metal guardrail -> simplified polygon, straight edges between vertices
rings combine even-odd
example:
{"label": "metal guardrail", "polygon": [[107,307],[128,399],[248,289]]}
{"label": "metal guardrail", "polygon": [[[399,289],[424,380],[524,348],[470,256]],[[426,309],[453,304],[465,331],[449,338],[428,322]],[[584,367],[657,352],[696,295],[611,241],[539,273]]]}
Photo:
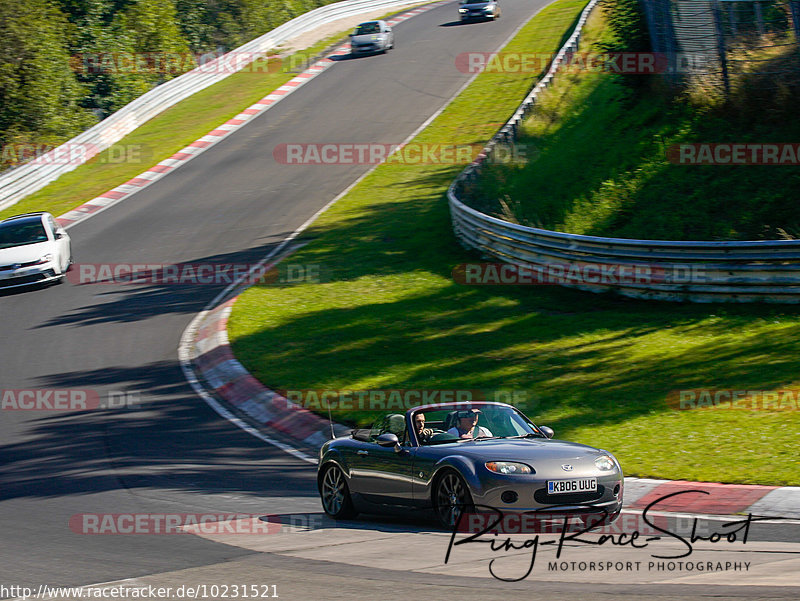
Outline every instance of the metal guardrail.
{"label": "metal guardrail", "polygon": [[468,166],[449,187],[448,196],[454,231],[463,246],[479,251],[484,256],[517,266],[517,272],[525,272],[527,279],[595,292],[613,292],[630,297],[659,300],[705,302],[763,302],[800,303],[800,240],[752,241],[673,241],[608,238],[563,233],[514,224],[482,213],[468,206],[459,199],[459,194],[479,177],[482,164],[491,158],[497,145],[512,145],[516,139],[520,123],[534,107],[537,95],[550,84],[567,54],[577,50],[582,28],[598,0],[593,0],[583,12],[574,32],[558,53],[545,77],[535,86],[511,118],[492,139],[474,163]]}
{"label": "metal guardrail", "polygon": [[[150,119],[197,92],[226,78],[289,39],[333,20],[375,10],[410,4],[410,0],[344,0],[308,12],[225,54],[152,89],[89,129],[31,162],[0,174],[0,210],[11,206],[26,196],[42,188],[62,175],[74,169],[109,147]],[[75,148],[83,149],[80,157],[75,157]],[[72,156],[69,161],[59,160],[64,156]]]}

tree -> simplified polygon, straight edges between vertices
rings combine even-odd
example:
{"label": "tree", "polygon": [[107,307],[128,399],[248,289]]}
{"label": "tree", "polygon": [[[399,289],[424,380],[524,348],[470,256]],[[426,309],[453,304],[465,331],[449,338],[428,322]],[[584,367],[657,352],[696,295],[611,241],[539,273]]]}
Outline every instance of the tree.
{"label": "tree", "polygon": [[85,92],[77,81],[71,67],[68,38],[73,29],[60,11],[46,0],[0,0],[0,141],[5,145],[13,141],[55,144],[69,138],[91,125],[94,120],[91,114],[81,108],[79,101]]}

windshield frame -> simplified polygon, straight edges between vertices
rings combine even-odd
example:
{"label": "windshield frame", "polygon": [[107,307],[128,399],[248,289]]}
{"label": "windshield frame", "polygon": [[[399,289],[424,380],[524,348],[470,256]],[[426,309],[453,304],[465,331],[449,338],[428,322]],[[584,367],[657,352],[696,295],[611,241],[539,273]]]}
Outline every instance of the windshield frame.
{"label": "windshield frame", "polygon": [[[355,36],[366,35],[376,35],[382,33],[382,28],[379,22],[370,22],[359,24],[356,29],[353,35]],[[375,30],[365,31],[361,31],[362,27],[368,26],[366,25],[373,26]]]}
{"label": "windshield frame", "polygon": [[[518,439],[530,435],[543,439],[547,439],[546,435],[520,410],[514,406],[503,403],[478,401],[466,403],[462,402],[446,403],[414,407],[407,412],[407,427],[411,427],[408,434],[413,435],[413,445],[419,447],[427,447],[447,444],[491,440]],[[478,437],[470,439],[453,439],[432,441],[422,444],[418,438],[414,424],[415,417],[418,413],[447,412],[469,409],[480,409],[482,413],[494,413],[504,409],[510,411],[531,431],[517,434],[496,435],[494,431],[489,430],[494,434],[489,437]],[[486,419],[480,415],[477,425],[486,427]]]}
{"label": "windshield frame", "polygon": [[[48,242],[52,241],[51,234],[43,220],[40,218],[20,219],[16,219],[0,222],[0,250],[15,248]],[[4,231],[12,231],[21,229],[26,230],[34,228],[38,228],[44,235],[45,239],[23,239],[12,243],[8,243],[3,240],[3,235]]]}

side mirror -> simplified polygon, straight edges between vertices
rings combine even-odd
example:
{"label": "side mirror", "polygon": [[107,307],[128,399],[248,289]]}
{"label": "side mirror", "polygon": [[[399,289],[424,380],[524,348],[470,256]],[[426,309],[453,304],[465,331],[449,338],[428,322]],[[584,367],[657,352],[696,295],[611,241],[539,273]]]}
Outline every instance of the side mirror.
{"label": "side mirror", "polygon": [[62,232],[55,232],[54,235],[54,237],[56,240],[61,239],[65,236],[64,235]]}
{"label": "side mirror", "polygon": [[538,428],[548,439],[552,439],[554,435],[554,430],[551,428],[547,426],[539,426]]}
{"label": "side mirror", "polygon": [[376,439],[377,444],[382,447],[394,447],[398,453],[401,449],[398,437],[392,433],[386,433],[379,435]]}
{"label": "side mirror", "polygon": [[352,37],[350,38],[354,37],[355,34],[354,33],[350,33],[349,35],[348,33],[348,37]]}

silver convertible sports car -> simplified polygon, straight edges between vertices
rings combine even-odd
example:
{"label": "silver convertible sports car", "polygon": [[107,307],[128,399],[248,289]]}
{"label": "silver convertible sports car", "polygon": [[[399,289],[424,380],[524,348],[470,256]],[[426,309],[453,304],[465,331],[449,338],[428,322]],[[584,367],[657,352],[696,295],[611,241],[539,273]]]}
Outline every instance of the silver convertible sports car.
{"label": "silver convertible sports car", "polygon": [[443,527],[452,528],[458,524],[461,514],[491,510],[499,512],[556,516],[576,516],[584,521],[593,516],[592,524],[608,523],[616,519],[622,506],[623,474],[619,464],[611,453],[585,445],[552,439],[553,431],[545,426],[538,427],[516,408],[503,403],[471,402],[418,406],[405,412],[385,415],[370,429],[353,430],[350,436],[337,438],[324,444],[320,451],[318,470],[318,486],[324,511],[333,518],[349,519],[361,512],[372,513],[432,510]]}

